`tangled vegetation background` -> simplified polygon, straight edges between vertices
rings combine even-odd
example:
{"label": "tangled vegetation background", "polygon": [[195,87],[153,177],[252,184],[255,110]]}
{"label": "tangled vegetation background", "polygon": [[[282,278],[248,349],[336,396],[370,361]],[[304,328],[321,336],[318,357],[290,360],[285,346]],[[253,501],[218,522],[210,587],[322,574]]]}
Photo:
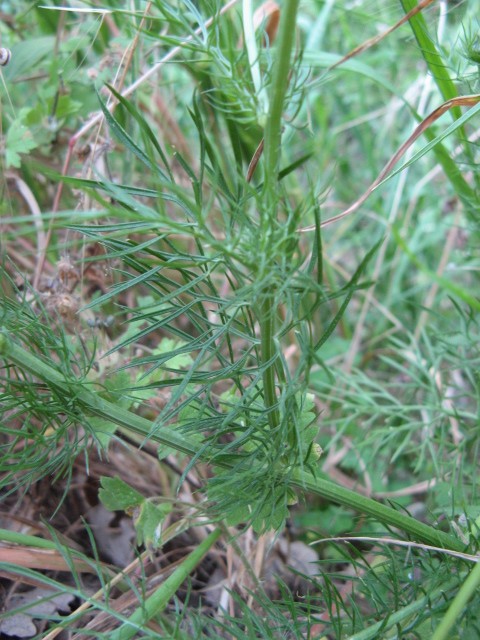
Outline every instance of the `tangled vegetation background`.
{"label": "tangled vegetation background", "polygon": [[237,1],[145,0],[80,2],[46,6],[25,1],[0,4],[1,211],[0,282],[0,566],[0,638],[336,638],[340,639],[477,638],[479,634],[479,343],[479,28],[476,0],[336,0]]}

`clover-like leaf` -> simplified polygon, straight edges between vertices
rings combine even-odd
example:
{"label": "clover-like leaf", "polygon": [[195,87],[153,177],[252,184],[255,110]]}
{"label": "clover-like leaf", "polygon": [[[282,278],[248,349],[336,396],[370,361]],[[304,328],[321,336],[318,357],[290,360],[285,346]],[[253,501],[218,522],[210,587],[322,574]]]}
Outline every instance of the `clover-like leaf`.
{"label": "clover-like leaf", "polygon": [[101,477],[101,488],[99,491],[99,497],[105,508],[112,511],[121,510],[125,511],[130,515],[135,507],[139,507],[145,499],[141,494],[119,478]]}
{"label": "clover-like leaf", "polygon": [[137,544],[144,544],[147,549],[156,549],[160,544],[161,540],[162,524],[165,518],[171,510],[171,505],[167,503],[159,504],[155,504],[149,499],[145,499],[136,512],[133,522],[137,533]]}
{"label": "clover-like leaf", "polygon": [[14,120],[10,125],[6,136],[5,145],[5,161],[7,167],[12,167],[19,168],[21,164],[21,154],[25,154],[38,146],[30,129],[18,120]]}
{"label": "clover-like leaf", "polygon": [[171,509],[171,505],[166,503],[160,504],[155,504],[152,498],[146,498],[119,478],[102,477],[99,495],[101,501],[105,508],[113,511],[122,510],[132,517],[137,536],[137,544],[144,544],[147,549],[153,549],[159,546],[161,538],[161,529],[163,521]]}

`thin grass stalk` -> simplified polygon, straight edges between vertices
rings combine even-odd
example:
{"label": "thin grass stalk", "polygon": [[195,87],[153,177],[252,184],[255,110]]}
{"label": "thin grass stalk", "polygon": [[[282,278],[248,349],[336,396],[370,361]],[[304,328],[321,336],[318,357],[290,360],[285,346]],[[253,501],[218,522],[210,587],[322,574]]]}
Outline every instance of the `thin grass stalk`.
{"label": "thin grass stalk", "polygon": [[253,82],[258,101],[261,109],[260,114],[260,119],[264,118],[268,112],[268,96],[262,83],[257,44],[256,43],[252,4],[252,0],[243,0],[242,4],[243,10],[243,19],[245,43]]}
{"label": "thin grass stalk", "polygon": [[[438,51],[432,38],[429,33],[423,13],[419,12],[409,18],[409,23],[416,40],[419,46],[419,49],[438,88],[445,102],[458,96],[458,92],[450,76],[444,61]],[[415,0],[399,0],[406,15],[415,8],[417,4]],[[457,120],[461,115],[460,107],[454,107],[451,111],[452,116]]]}

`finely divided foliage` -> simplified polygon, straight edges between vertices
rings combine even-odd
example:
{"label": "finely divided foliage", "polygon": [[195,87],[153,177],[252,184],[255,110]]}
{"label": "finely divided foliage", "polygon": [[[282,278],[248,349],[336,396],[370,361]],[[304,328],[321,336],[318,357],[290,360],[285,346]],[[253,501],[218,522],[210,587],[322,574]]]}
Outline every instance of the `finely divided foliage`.
{"label": "finely divided foliage", "polygon": [[[2,72],[13,112],[3,117],[5,186],[0,342],[2,389],[1,466],[3,495],[29,494],[45,477],[62,486],[63,499],[76,489],[72,478],[105,464],[96,486],[97,505],[131,518],[140,549],[138,578],[113,573],[96,551],[81,558],[98,577],[99,593],[93,598],[82,588],[80,558],[56,532],[48,550],[57,550],[71,573],[71,594],[88,605],[55,622],[83,634],[110,637],[225,637],[446,638],[455,623],[460,637],[473,637],[480,622],[471,602],[480,581],[476,555],[480,516],[476,486],[478,445],[478,301],[475,296],[480,181],[476,148],[478,115],[478,35],[473,25],[473,2],[335,2],[235,3],[154,1],[119,7],[111,0],[99,11],[34,8],[42,38],[61,42],[52,60],[30,59],[48,72],[49,84],[31,108],[22,107],[15,83],[25,72],[23,41],[9,43],[12,58]],[[249,536],[284,539],[286,524],[306,543],[322,538],[314,571],[301,564],[302,590],[296,595],[278,572],[274,590],[244,549]],[[150,494],[109,470],[107,459],[153,448],[167,489]],[[195,575],[221,551],[220,540],[230,545],[246,579],[229,582],[218,601],[195,593]],[[154,556],[187,530],[196,542],[159,587],[150,580]],[[49,577],[27,563],[20,569],[5,561],[3,570],[23,582],[40,581],[55,591],[63,589],[61,576]],[[7,180],[31,190],[29,214],[17,211]],[[67,147],[65,164],[55,163],[55,174],[46,159],[76,130]],[[115,76],[107,61],[120,44],[124,53]],[[38,538],[13,538],[4,530],[4,540],[36,548]],[[119,605],[115,590],[134,593],[135,600]],[[94,88],[84,68],[85,60],[97,70]],[[18,243],[32,251],[27,259],[19,257]],[[59,186],[51,206],[49,180]]]}

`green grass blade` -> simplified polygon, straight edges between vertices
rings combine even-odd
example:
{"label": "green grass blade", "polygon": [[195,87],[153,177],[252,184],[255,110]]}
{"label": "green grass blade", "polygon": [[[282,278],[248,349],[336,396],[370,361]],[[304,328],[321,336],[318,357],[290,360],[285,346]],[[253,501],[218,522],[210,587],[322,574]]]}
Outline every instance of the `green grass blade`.
{"label": "green grass blade", "polygon": [[[416,162],[427,153],[431,150],[439,146],[441,142],[475,116],[480,112],[480,102],[471,108],[455,121],[448,126],[443,132],[432,139],[412,156],[408,161],[388,175],[389,176],[375,187],[377,188],[388,180],[404,170]],[[458,169],[453,162],[454,172],[458,175]]]}
{"label": "green grass blade", "polygon": [[122,144],[129,150],[145,165],[155,174],[165,180],[169,180],[166,175],[155,162],[152,161],[149,157],[139,146],[121,125],[115,117],[111,113],[103,101],[98,91],[97,94],[101,109],[110,128],[113,133]]}
{"label": "green grass blade", "polygon": [[[409,23],[418,44],[421,54],[445,101],[457,97],[458,93],[455,85],[450,76],[447,68],[442,57],[439,53],[432,37],[429,33],[427,24],[422,13],[418,12],[409,19]],[[418,3],[414,0],[399,0],[405,13],[407,13],[416,7]],[[460,117],[461,113],[460,108],[452,108],[452,115],[455,119]]]}
{"label": "green grass blade", "polygon": [[476,297],[471,295],[463,288],[453,283],[445,277],[440,276],[435,272],[425,266],[409,248],[405,241],[401,236],[397,230],[393,227],[392,231],[399,246],[412,262],[414,264],[434,282],[454,296],[458,297],[476,311],[480,311],[480,302]]}

